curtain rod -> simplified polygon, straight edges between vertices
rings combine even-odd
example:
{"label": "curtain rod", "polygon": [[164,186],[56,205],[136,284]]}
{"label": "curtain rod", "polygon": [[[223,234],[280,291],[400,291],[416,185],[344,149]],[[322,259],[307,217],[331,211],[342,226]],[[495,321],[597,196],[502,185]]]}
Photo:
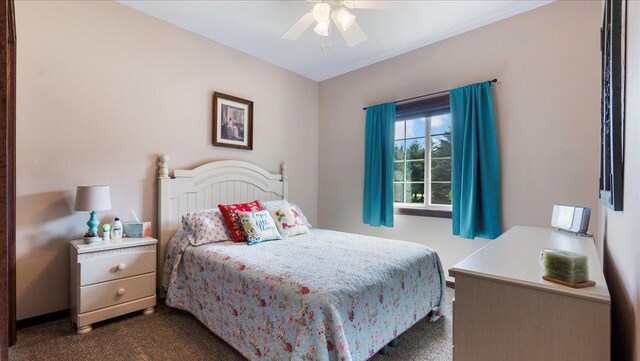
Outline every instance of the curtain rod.
{"label": "curtain rod", "polygon": [[[448,89],[450,90],[445,90],[431,93],[413,97],[399,100],[393,101],[396,103],[403,102],[420,98],[426,97],[443,93],[448,92],[452,89]],[[494,79],[488,81],[490,84],[491,86],[491,83],[496,83],[498,80],[494,78]],[[369,107],[364,107],[363,110],[365,110]]]}

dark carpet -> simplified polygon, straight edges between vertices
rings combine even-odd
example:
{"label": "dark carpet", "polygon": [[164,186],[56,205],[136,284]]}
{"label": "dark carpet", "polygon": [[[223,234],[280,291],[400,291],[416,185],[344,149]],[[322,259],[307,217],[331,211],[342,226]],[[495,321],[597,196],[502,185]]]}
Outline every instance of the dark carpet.
{"label": "dark carpet", "polygon": [[[144,316],[140,312],[95,324],[92,332],[85,335],[76,335],[69,320],[61,320],[23,329],[18,331],[18,343],[9,349],[9,360],[17,361],[53,360],[57,361],[74,360],[191,360],[237,361],[245,360],[242,356],[203,326],[196,318],[187,313],[162,306],[157,307],[155,314]],[[434,323],[422,320],[398,337],[399,344],[397,348],[391,348],[387,356],[375,355],[371,361],[407,361],[452,360],[452,327],[451,304],[454,293],[450,288],[445,291],[446,305],[444,317]]]}

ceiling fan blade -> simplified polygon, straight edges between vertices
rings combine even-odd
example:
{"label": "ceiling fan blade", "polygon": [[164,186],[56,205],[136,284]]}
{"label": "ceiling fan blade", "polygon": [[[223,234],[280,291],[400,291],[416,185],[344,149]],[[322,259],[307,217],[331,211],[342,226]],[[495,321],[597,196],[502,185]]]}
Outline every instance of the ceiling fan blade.
{"label": "ceiling fan blade", "polygon": [[299,38],[310,25],[315,21],[311,11],[309,11],[304,15],[285,32],[281,36],[281,38],[291,40],[295,40]]}
{"label": "ceiling fan blade", "polygon": [[357,22],[358,21],[354,21],[347,31],[343,31],[336,17],[334,12],[332,12],[331,17],[334,23],[345,40],[348,46],[352,47],[362,42],[368,38]]}
{"label": "ceiling fan blade", "polygon": [[382,9],[380,10],[389,9],[400,8],[406,6],[406,2],[402,1],[387,1],[365,0],[347,0],[343,3],[345,7],[353,9]]}

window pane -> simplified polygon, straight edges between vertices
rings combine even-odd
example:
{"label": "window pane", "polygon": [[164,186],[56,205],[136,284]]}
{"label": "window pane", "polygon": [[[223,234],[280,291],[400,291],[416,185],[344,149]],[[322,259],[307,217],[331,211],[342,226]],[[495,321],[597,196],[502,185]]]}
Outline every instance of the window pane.
{"label": "window pane", "polygon": [[406,140],[406,151],[407,152],[406,157],[407,160],[424,160],[425,156],[425,138]]}
{"label": "window pane", "polygon": [[436,134],[451,133],[451,114],[445,114],[443,115],[431,117],[431,134],[438,135]]}
{"label": "window pane", "polygon": [[447,159],[433,159],[431,162],[431,181],[451,181],[451,159],[449,158]]}
{"label": "window pane", "polygon": [[426,134],[425,129],[425,118],[417,118],[419,119],[406,120],[406,138],[425,137]]}
{"label": "window pane", "polygon": [[403,197],[404,195],[404,183],[394,183],[394,202],[403,203],[404,201]]}
{"label": "window pane", "polygon": [[395,140],[404,139],[405,137],[404,129],[405,125],[405,122],[403,121],[396,121],[395,124]]}
{"label": "window pane", "polygon": [[405,141],[403,140],[396,140],[395,143],[395,157],[394,155],[395,160],[404,160],[405,158]]}
{"label": "window pane", "polygon": [[417,203],[421,204],[424,203],[424,183],[406,183],[406,203]]}
{"label": "window pane", "polygon": [[431,183],[431,204],[447,205],[451,205],[451,183]]}
{"label": "window pane", "polygon": [[440,136],[431,136],[431,158],[451,157],[452,144],[451,143],[451,134],[448,134]]}
{"label": "window pane", "polygon": [[406,179],[404,179],[405,167],[405,162],[394,162],[394,181],[397,182],[402,182]]}
{"label": "window pane", "polygon": [[406,164],[406,182],[424,182],[424,161],[407,161]]}

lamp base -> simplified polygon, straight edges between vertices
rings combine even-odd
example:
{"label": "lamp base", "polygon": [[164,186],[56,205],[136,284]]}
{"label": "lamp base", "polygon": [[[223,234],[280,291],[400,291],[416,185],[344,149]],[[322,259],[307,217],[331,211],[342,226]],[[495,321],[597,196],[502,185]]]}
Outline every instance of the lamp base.
{"label": "lamp base", "polygon": [[103,241],[104,240],[100,237],[85,237],[84,239],[84,243],[86,244],[90,244],[99,243]]}
{"label": "lamp base", "polygon": [[96,212],[91,210],[90,214],[90,218],[88,222],[87,223],[88,228],[89,226],[89,231],[86,233],[92,233],[92,235],[97,235],[98,229],[98,227],[100,223],[98,219],[97,220]]}

